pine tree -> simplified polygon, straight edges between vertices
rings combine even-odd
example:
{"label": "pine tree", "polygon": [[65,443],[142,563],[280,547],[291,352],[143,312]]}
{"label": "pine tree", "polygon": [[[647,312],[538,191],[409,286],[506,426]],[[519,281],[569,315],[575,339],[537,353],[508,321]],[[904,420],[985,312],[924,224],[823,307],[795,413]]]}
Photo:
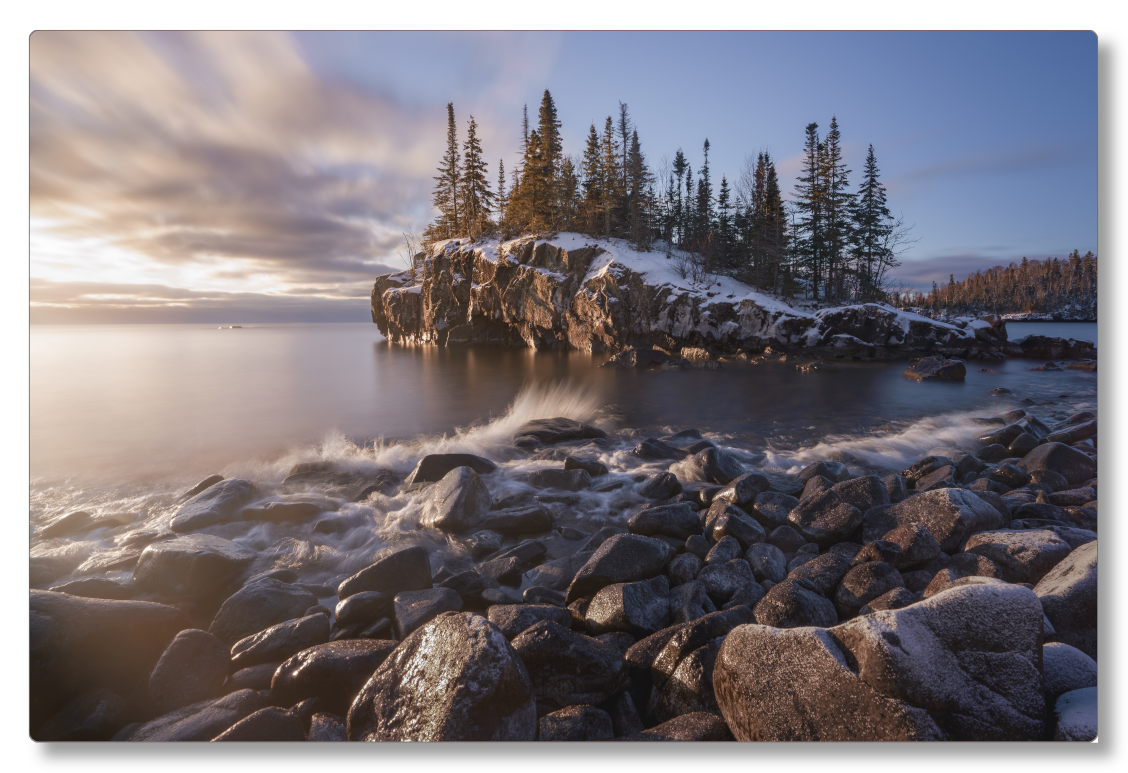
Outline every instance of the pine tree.
{"label": "pine tree", "polygon": [[621,199],[618,170],[618,152],[612,119],[609,115],[606,119],[602,141],[601,156],[602,179],[605,185],[603,199],[601,205],[604,221],[604,237],[610,237],[612,232],[612,211],[618,209],[618,204]]}
{"label": "pine tree", "polygon": [[722,181],[719,189],[717,203],[718,210],[717,229],[717,265],[727,271],[731,271],[736,268],[732,261],[733,257],[734,237],[732,229],[732,220],[730,212],[730,191],[726,177],[722,174]]}
{"label": "pine tree", "polygon": [[496,208],[497,214],[497,218],[499,226],[503,225],[505,217],[505,211],[507,206],[507,202],[505,186],[505,175],[503,159],[499,159],[498,172],[498,181],[497,204]]}
{"label": "pine tree", "polygon": [[460,233],[459,202],[460,157],[458,147],[456,126],[453,106],[453,102],[447,104],[448,120],[447,149],[437,170],[440,174],[433,178],[436,182],[433,195],[433,204],[440,213],[437,231],[444,238],[452,238]]}
{"label": "pine tree", "polygon": [[577,215],[577,198],[579,183],[574,162],[571,157],[565,156],[561,164],[559,191],[559,227],[565,230],[572,230],[575,226]]}
{"label": "pine tree", "polygon": [[681,147],[676,152],[673,164],[673,172],[676,179],[676,197],[673,203],[673,231],[678,245],[682,247],[685,243],[685,216],[682,192],[682,179],[686,174],[689,166]]}
{"label": "pine tree", "polygon": [[543,95],[539,113],[538,134],[539,145],[535,171],[539,195],[534,206],[534,217],[540,223],[553,228],[558,227],[560,206],[558,185],[562,160],[561,124],[550,92],[546,89]]}
{"label": "pine tree", "polygon": [[642,249],[649,249],[649,224],[646,216],[648,211],[648,191],[652,178],[639,142],[637,130],[632,130],[628,154],[627,179],[628,219],[629,239]]}
{"label": "pine tree", "polygon": [[704,159],[697,186],[696,206],[698,223],[697,224],[697,239],[699,252],[708,253],[709,243],[715,219],[713,208],[713,196],[709,170],[708,155],[710,144],[706,137],[703,146]]}
{"label": "pine tree", "polygon": [[469,123],[467,137],[464,147],[464,160],[461,181],[462,207],[466,229],[471,239],[489,229],[489,219],[494,197],[489,185],[487,165],[483,158],[482,149],[477,136],[476,120],[471,115]]}

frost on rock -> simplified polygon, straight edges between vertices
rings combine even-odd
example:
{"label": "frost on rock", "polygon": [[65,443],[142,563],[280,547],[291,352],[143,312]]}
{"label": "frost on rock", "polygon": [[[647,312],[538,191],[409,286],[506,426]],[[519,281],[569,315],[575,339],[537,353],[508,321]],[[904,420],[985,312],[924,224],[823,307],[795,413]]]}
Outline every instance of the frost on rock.
{"label": "frost on rock", "polygon": [[925,352],[957,357],[1002,354],[1006,328],[979,321],[939,322],[883,304],[870,303],[811,312],[802,310],[727,276],[706,275],[696,282],[680,275],[664,251],[639,251],[620,239],[596,239],[576,233],[560,233],[549,238],[523,237],[507,241],[454,239],[435,243],[421,262],[422,270],[413,283],[409,271],[378,277],[372,293],[372,319],[389,341],[442,344],[478,344],[615,353],[632,346],[658,347],[671,352],[685,347],[706,349],[714,354],[757,353],[768,345],[799,345],[819,357],[908,358]]}

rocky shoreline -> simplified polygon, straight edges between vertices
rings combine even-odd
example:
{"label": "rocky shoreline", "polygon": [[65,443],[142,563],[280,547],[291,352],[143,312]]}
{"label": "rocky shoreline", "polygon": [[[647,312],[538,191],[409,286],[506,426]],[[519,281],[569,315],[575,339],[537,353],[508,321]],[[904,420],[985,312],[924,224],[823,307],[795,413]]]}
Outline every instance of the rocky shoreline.
{"label": "rocky shoreline", "polygon": [[[883,474],[843,461],[819,460],[793,476],[760,472],[754,455],[717,445],[695,430],[642,439],[562,418],[528,421],[493,460],[470,454],[428,454],[405,479],[393,471],[365,475],[320,464],[299,465],[285,481],[291,494],[262,500],[253,481],[213,476],[183,494],[165,530],[123,534],[136,551],[129,581],[90,576],[52,586],[50,566],[33,564],[31,615],[31,736],[37,740],[201,741],[490,740],[1089,740],[1096,735],[1097,635],[1097,420],[1087,411],[1049,422],[1021,409],[980,419],[984,431],[974,452],[923,458],[905,469]],[[439,563],[424,545],[393,544],[366,567],[328,586],[303,583],[292,568],[255,573],[256,552],[215,532],[263,523],[290,524],[313,533],[343,533],[355,528],[338,503],[382,496],[411,496],[420,530],[456,544],[468,559]],[[569,515],[584,498],[610,497],[623,518],[596,530]],[[81,511],[43,526],[39,538],[63,540],[108,525]],[[513,458],[540,462],[532,471],[510,471]]]}

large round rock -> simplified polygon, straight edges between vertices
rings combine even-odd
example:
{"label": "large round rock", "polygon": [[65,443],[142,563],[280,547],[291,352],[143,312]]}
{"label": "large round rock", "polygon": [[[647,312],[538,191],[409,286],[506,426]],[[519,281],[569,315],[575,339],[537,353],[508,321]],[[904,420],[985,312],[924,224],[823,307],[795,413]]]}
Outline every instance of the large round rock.
{"label": "large round rock", "polygon": [[532,683],[522,661],[500,631],[485,618],[472,613],[445,613],[408,636],[388,657],[361,690],[347,714],[348,740],[447,741],[532,741],[537,737],[537,719]]}
{"label": "large round rock", "polygon": [[420,521],[421,525],[456,533],[468,531],[476,526],[493,505],[493,498],[476,472],[468,466],[454,468],[427,491],[422,514]]}
{"label": "large round rock", "polygon": [[272,699],[280,706],[291,706],[309,698],[320,698],[319,709],[342,716],[346,714],[356,695],[396,646],[396,642],[370,639],[356,639],[325,643],[302,651],[283,662],[274,673],[271,684]]}
{"label": "large round rock", "polygon": [[1056,631],[1056,640],[1073,646],[1097,660],[1097,540],[1077,548],[1044,576],[1034,588],[1034,592],[1041,601],[1046,616]]}
{"label": "large round rock", "polygon": [[630,582],[652,578],[662,572],[675,555],[675,550],[669,545],[659,540],[632,534],[618,534],[607,539],[578,571],[570,584],[566,599],[568,603],[585,596],[589,596],[608,585],[621,582]]}

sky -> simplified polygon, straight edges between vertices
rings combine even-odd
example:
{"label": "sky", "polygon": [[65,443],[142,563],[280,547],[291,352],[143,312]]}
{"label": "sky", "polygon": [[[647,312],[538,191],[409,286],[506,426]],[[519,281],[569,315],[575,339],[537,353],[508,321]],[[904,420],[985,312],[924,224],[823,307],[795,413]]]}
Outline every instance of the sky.
{"label": "sky", "polygon": [[32,323],[366,321],[374,277],[401,268],[402,231],[421,231],[431,218],[432,177],[444,150],[447,102],[453,102],[461,139],[472,114],[494,179],[500,158],[509,170],[518,160],[522,105],[534,118],[545,88],[551,90],[562,124],[564,152],[579,155],[589,127],[627,105],[649,164],[656,171],[681,147],[697,175],[707,137],[712,177],[736,183],[748,156],[767,149],[776,160],[786,195],[796,184],[805,125],[837,118],[853,185],[858,181],[868,145],[872,143],[893,212],[915,227],[895,278],[916,288],[1013,261],[1097,250],[1097,37],[1089,32],[824,32],[160,33],[39,31],[30,37],[30,290]]}

